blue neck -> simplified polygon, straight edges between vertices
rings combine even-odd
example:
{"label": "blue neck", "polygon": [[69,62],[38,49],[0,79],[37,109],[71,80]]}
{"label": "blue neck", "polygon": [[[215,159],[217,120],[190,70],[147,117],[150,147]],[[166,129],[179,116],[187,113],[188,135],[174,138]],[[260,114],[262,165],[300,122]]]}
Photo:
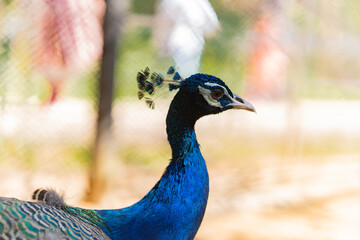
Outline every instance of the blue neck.
{"label": "blue neck", "polygon": [[205,162],[201,154],[194,130],[194,125],[197,118],[192,118],[191,107],[186,106],[187,102],[179,101],[186,98],[174,96],[175,97],[170,107],[166,122],[167,126],[168,139],[172,149],[172,159],[165,172],[159,181],[147,195],[137,203],[127,208],[115,210],[102,210],[98,211],[105,223],[109,227],[105,231],[109,234],[112,239],[154,239],[158,240],[167,239],[193,239],[201,223],[205,210],[207,202],[209,188],[208,175]]}
{"label": "blue neck", "polygon": [[172,151],[172,160],[179,161],[184,161],[187,155],[191,150],[198,149],[199,147],[194,129],[195,121],[186,118],[186,115],[181,111],[177,111],[177,108],[172,104],[169,111],[166,121],[168,138]]}

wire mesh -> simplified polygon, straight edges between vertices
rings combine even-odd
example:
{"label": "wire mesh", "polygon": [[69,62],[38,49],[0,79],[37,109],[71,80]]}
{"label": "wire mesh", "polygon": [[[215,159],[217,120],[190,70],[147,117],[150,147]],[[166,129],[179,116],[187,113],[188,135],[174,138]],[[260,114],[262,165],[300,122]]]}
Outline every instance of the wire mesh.
{"label": "wire mesh", "polygon": [[[107,201],[97,206],[116,207],[132,203],[140,198],[156,182],[171,156],[165,129],[165,117],[173,93],[166,93],[157,99],[154,112],[147,108],[145,103],[137,100],[136,73],[147,66],[154,71],[165,72],[168,67],[186,58],[182,71],[186,74],[196,70],[222,78],[234,92],[254,102],[258,115],[230,112],[201,119],[196,127],[198,138],[209,167],[213,194],[210,199],[208,226],[199,239],[220,239],[212,235],[211,227],[216,225],[216,214],[225,212],[229,218],[244,223],[243,218],[229,214],[234,211],[258,210],[270,205],[272,209],[285,209],[286,214],[302,211],[291,207],[310,199],[344,194],[358,188],[358,181],[360,134],[359,122],[360,76],[360,44],[360,3],[356,1],[269,0],[265,1],[233,0],[210,1],[219,25],[210,20],[201,23],[199,11],[186,16],[191,10],[180,10],[179,5],[171,9],[167,3],[181,4],[180,1],[146,1],[128,0],[120,36],[116,71],[112,129],[114,138],[115,156],[107,176],[111,181],[109,189],[116,188],[105,195]],[[101,26],[106,3],[101,0],[54,1],[0,0],[0,167],[0,194],[28,199],[35,187],[52,186],[67,192],[71,202],[78,203],[86,188],[87,168],[91,160],[97,114],[98,73],[103,41]],[[317,232],[327,230],[327,224],[318,228],[300,224],[304,229],[298,239],[320,239],[324,236]],[[178,55],[177,31],[191,37],[186,48],[189,52]],[[222,239],[255,239],[242,237],[247,232],[229,224],[233,234]],[[266,233],[251,231],[250,223],[246,227],[256,239],[263,239]],[[273,239],[291,239],[290,233],[283,233],[279,230]],[[247,215],[252,221],[267,222],[252,212]],[[330,217],[330,221],[337,223],[340,218]],[[226,227],[219,225],[215,228],[225,231]],[[338,182],[330,176],[338,176]]]}

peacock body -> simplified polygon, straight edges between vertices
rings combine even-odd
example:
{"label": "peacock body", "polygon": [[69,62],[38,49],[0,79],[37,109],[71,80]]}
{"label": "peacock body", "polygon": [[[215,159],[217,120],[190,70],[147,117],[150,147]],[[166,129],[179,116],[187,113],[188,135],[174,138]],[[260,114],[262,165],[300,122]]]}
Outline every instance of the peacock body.
{"label": "peacock body", "polygon": [[[159,86],[162,86],[163,82],[168,82],[170,89],[179,89],[170,106],[166,120],[168,138],[172,151],[172,158],[162,177],[152,189],[138,202],[131,206],[122,209],[100,210],[90,210],[67,206],[63,204],[50,204],[46,201],[38,202],[27,202],[14,199],[4,198],[0,199],[0,239],[103,239],[140,240],[182,240],[193,239],[202,221],[206,208],[209,190],[209,179],[205,161],[201,154],[194,129],[195,123],[198,119],[206,115],[219,113],[229,109],[242,109],[250,111],[255,111],[252,105],[233,93],[222,80],[210,75],[202,74],[195,74],[186,79],[181,79],[175,73],[174,80],[167,81],[161,78]],[[138,82],[142,98],[145,93],[153,94],[159,78],[153,77],[154,84],[147,80],[150,75],[147,70],[138,74]],[[153,102],[150,98],[146,100]]]}

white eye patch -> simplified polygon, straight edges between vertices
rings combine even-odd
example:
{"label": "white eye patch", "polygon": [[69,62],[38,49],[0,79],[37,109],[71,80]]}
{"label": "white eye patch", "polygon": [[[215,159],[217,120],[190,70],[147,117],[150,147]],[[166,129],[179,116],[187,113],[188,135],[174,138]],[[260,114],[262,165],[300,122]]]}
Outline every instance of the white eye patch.
{"label": "white eye patch", "polygon": [[[223,107],[219,101],[212,98],[211,95],[211,90],[200,86],[198,88],[200,93],[208,103],[211,106],[222,108],[224,108]],[[213,87],[218,87],[223,89],[224,95],[226,95],[228,98],[233,99],[229,94],[227,90],[222,86],[218,84],[214,83],[206,82],[205,85]]]}
{"label": "white eye patch", "polygon": [[199,87],[198,86],[199,90],[199,91],[207,102],[209,102],[207,103],[211,106],[222,108],[223,108],[221,104],[216,100],[211,97],[211,90],[204,88],[200,86]]}

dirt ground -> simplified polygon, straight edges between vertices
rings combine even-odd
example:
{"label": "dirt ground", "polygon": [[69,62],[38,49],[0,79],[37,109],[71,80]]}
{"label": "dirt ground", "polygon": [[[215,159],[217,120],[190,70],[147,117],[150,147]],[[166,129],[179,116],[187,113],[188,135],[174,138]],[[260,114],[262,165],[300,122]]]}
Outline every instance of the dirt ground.
{"label": "dirt ground", "polygon": [[[211,191],[206,214],[196,239],[201,240],[211,240],[215,239],[234,240],[281,239],[286,240],[323,239],[360,240],[360,159],[356,156],[336,156],[331,161],[315,164],[297,164],[264,166],[260,169],[238,169],[231,165],[227,165],[214,163],[209,165],[209,172],[211,180]],[[38,187],[52,187],[64,192],[67,202],[72,205],[93,208],[113,208],[124,207],[137,201],[147,192],[158,179],[162,170],[158,169],[139,168],[134,166],[120,165],[117,169],[122,169],[117,179],[111,178],[108,183],[108,187],[100,203],[89,203],[82,201],[86,190],[86,172],[79,170],[75,173],[45,172],[43,168],[33,172],[22,170],[11,170],[12,166],[2,166],[0,172],[0,192],[2,196],[16,197],[29,200],[32,191]]]}

